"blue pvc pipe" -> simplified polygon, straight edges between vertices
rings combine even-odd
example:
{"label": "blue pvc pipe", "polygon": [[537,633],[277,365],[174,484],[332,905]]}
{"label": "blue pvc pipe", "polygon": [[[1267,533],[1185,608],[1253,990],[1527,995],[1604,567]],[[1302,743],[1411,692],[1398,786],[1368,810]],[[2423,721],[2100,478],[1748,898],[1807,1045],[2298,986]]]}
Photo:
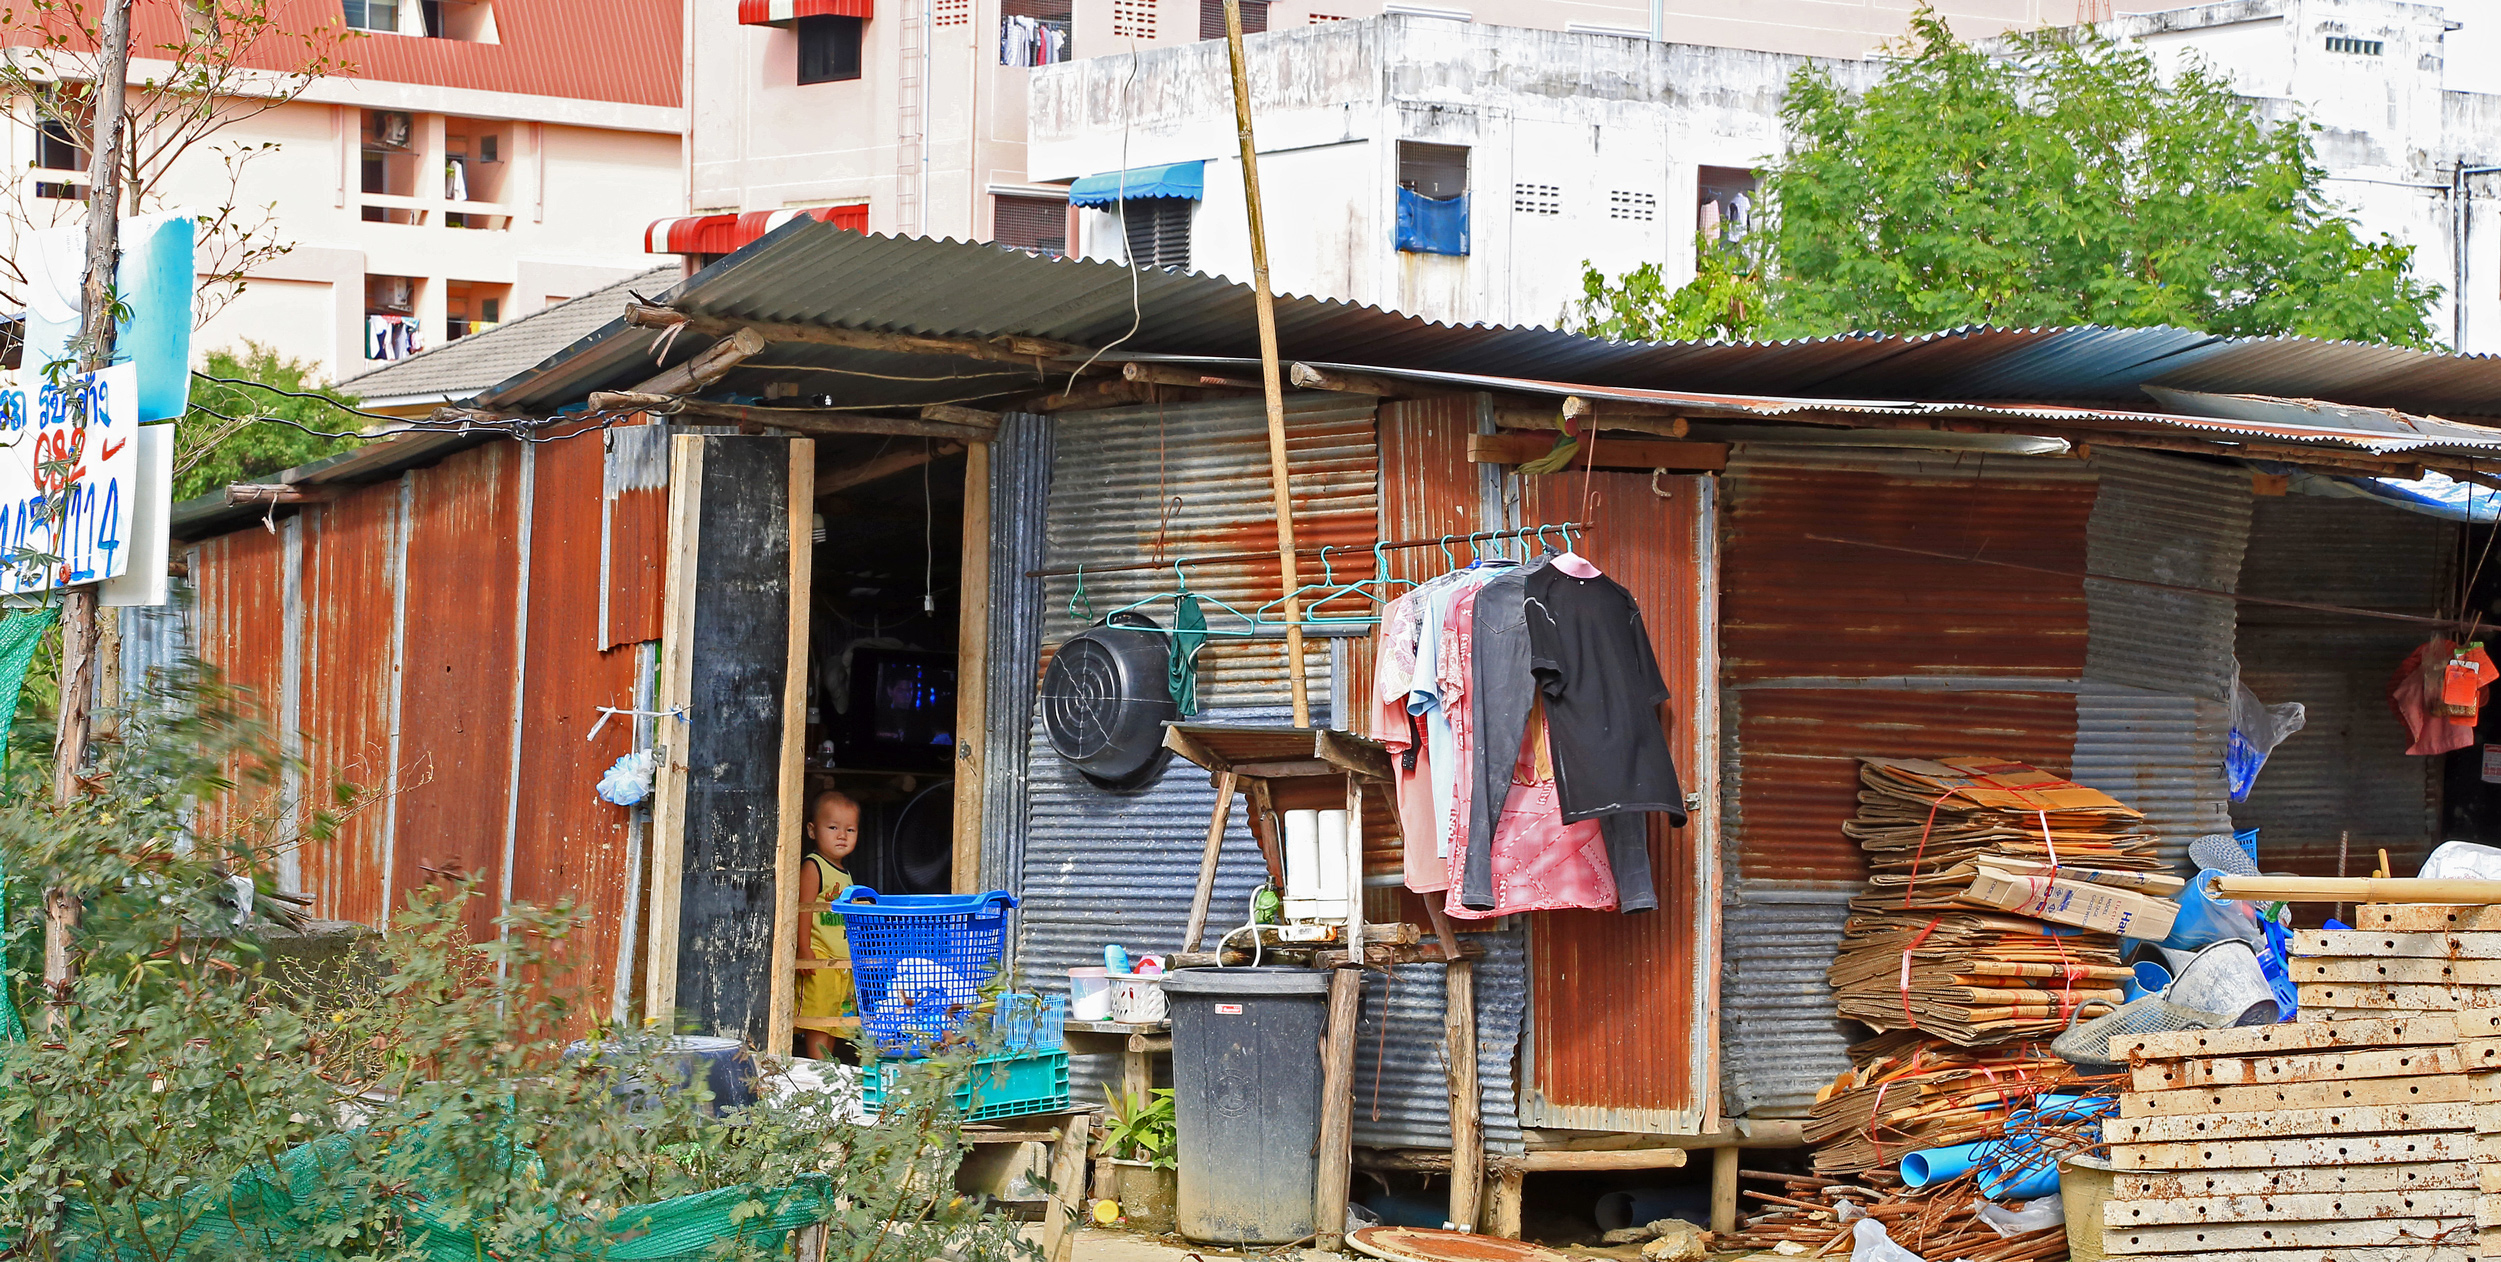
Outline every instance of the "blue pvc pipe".
{"label": "blue pvc pipe", "polygon": [[2150,995],[2158,995],[2168,988],[2173,976],[2162,963],[2151,960],[2142,960],[2133,965],[2133,976],[2123,984],[2124,1000],[2131,1001]]}
{"label": "blue pvc pipe", "polygon": [[1960,1145],[1924,1150],[1904,1155],[1899,1171],[1906,1186],[1915,1189],[1956,1177],[1978,1165],[1990,1149],[2001,1146],[1998,1141],[1981,1141]]}
{"label": "blue pvc pipe", "polygon": [[[2060,1187],[2060,1174],[2055,1162],[2047,1152],[2034,1148],[2000,1154],[2013,1161],[1991,1161],[1981,1169],[1979,1180],[1982,1195],[1993,1200],[2030,1200],[2057,1193]],[[2009,1166],[2022,1166],[2027,1159],[2034,1164],[2033,1168],[2017,1169],[2009,1182]]]}

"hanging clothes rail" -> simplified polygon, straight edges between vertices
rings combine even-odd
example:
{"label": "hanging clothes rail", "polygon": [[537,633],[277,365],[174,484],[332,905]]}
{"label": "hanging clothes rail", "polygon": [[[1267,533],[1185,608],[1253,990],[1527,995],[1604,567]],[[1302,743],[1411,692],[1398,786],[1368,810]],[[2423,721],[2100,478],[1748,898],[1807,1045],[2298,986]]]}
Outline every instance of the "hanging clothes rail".
{"label": "hanging clothes rail", "polygon": [[[1536,542],[1547,532],[1567,532],[1569,536],[1585,536],[1596,529],[1586,522],[1566,522],[1510,529],[1428,537],[1381,543],[1364,550],[1395,551],[1495,540]],[[1209,563],[1262,560],[1278,555],[1271,550],[1178,557],[1171,561],[1152,561],[1103,566],[1076,566],[1027,570],[1024,576],[1038,579],[1166,569],[1181,563]],[[1324,549],[1318,546],[1297,549],[1297,554],[1317,557]],[[1347,548],[1341,555],[1353,555],[1356,550]]]}

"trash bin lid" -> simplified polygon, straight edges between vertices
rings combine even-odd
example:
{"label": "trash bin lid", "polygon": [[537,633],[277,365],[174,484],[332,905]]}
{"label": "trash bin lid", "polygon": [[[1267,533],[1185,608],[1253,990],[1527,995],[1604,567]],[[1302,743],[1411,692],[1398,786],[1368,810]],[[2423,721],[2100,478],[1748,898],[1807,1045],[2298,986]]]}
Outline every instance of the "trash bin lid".
{"label": "trash bin lid", "polygon": [[1329,988],[1331,971],[1289,966],[1180,969],[1163,975],[1163,991],[1170,996],[1299,996],[1324,994]]}
{"label": "trash bin lid", "polygon": [[1359,1252],[1391,1262],[1569,1262],[1569,1255],[1524,1242],[1474,1233],[1392,1226],[1378,1226],[1361,1229],[1347,1237],[1347,1243]]}

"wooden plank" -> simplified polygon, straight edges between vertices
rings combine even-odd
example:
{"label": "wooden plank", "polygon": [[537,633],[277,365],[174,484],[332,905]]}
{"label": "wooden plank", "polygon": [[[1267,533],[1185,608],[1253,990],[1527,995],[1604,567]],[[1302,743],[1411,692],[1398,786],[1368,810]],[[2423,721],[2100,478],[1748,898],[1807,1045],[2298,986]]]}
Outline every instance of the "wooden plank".
{"label": "wooden plank", "polygon": [[1503,1239],[1521,1239],[1524,1202],[1524,1172],[1507,1167],[1499,1170],[1490,1181],[1492,1185],[1488,1192],[1486,1234]]}
{"label": "wooden plank", "polygon": [[2229,1224],[2160,1226],[2128,1229],[2105,1228],[2103,1249],[2111,1256],[2193,1254],[2207,1258],[2219,1250],[2335,1249],[2341,1259],[2345,1250],[2360,1247],[2418,1246],[2439,1242],[2467,1243],[2473,1235],[2472,1219],[2413,1217],[2340,1222],[2313,1222],[2235,1225]]}
{"label": "wooden plank", "polygon": [[2480,1193],[2469,1189],[2204,1197],[2105,1202],[2103,1219],[2106,1229],[2117,1230],[2160,1225],[2271,1222],[2337,1221],[2380,1218],[2453,1218],[2474,1216]]}
{"label": "wooden plank", "polygon": [[2299,1000],[2305,1009],[2314,1003],[2324,1007],[2380,1013],[2401,1012],[2442,1012],[2473,1008],[2501,1007],[2501,991],[2487,988],[2407,984],[2352,983],[2317,983],[2304,981],[2297,986]]}
{"label": "wooden plank", "polygon": [[2480,1262],[2480,1256],[2472,1242],[2361,1248],[2345,1247],[2329,1248],[2246,1250],[2223,1250],[2196,1254],[2196,1262]]}
{"label": "wooden plank", "polygon": [[2229,1086],[2407,1076],[2463,1072],[2466,1063],[2458,1048],[2451,1046],[2316,1052],[2284,1056],[2153,1063],[2131,1068],[2131,1090],[2150,1091],[2197,1086]]}
{"label": "wooden plank", "polygon": [[2311,1049],[2443,1044],[2460,1038],[2456,1023],[2446,1015],[2418,1017],[2379,1017],[2349,1021],[2306,1021],[2209,1030],[2172,1031],[2139,1036],[2132,1042],[2114,1042],[2112,1051],[2128,1059],[2171,1060],[2210,1056],[2246,1056],[2288,1053]]}
{"label": "wooden plank", "polygon": [[793,1047],[797,992],[795,968],[798,936],[805,918],[799,908],[806,790],[805,748],[808,629],[812,581],[814,442],[799,438],[786,443],[787,494],[785,527],[787,534],[786,621],[779,771],[779,825],[776,849],[776,901],[771,950],[772,967],[764,1052],[775,1056],[788,1055]]}
{"label": "wooden plank", "polygon": [[[2208,1169],[2114,1172],[2112,1198],[2133,1201],[2166,1198],[2324,1194],[2356,1192],[2396,1192],[2447,1189],[2482,1189],[2478,1166],[2467,1159],[2436,1162],[2369,1165],[2325,1165],[2237,1170]],[[2500,1166],[2493,1177],[2501,1180]]]}
{"label": "wooden plank", "polygon": [[2476,1107],[2462,1102],[2363,1106],[2320,1109],[2273,1109],[2232,1114],[2194,1114],[2179,1116],[2104,1120],[2103,1133],[2106,1141],[2143,1143],[2311,1135],[2328,1136],[2473,1129],[2477,1120]]}
{"label": "wooden plank", "polygon": [[982,893],[985,881],[981,866],[985,811],[991,589],[991,444],[975,443],[968,445],[964,470],[957,654],[953,833],[950,888],[958,895]]}
{"label": "wooden plank", "polygon": [[831,471],[816,485],[815,496],[820,499],[830,497],[856,486],[884,479],[965,449],[955,442],[943,442],[890,453],[849,468]]}
{"label": "wooden plank", "polygon": [[1199,951],[1210,912],[1222,844],[1228,825],[1236,790],[1237,772],[1229,768],[1217,773],[1216,796],[1205,841],[1191,908],[1185,927],[1183,951]]}
{"label": "wooden plank", "polygon": [[2119,1116],[2123,1119],[2263,1112],[2272,1108],[2293,1110],[2378,1105],[2461,1103],[2470,1100],[2470,1078],[2459,1073],[2410,1077],[2198,1088],[2171,1091],[2122,1093]]}
{"label": "wooden plank", "polygon": [[2463,1061],[2463,1070],[2469,1074],[2484,1073],[2501,1069],[2501,1037],[2465,1037],[2456,1045]]}
{"label": "wooden plank", "polygon": [[1329,997],[1329,1018],[1323,1046],[1321,1118],[1314,1218],[1318,1249],[1324,1252],[1335,1251],[1341,1242],[1352,1171],[1353,1066],[1361,981],[1360,969],[1342,968],[1332,970]]}
{"label": "wooden plank", "polygon": [[1273,795],[1266,780],[1250,780],[1249,794],[1250,822],[1255,840],[1259,843],[1271,885],[1281,892],[1285,887],[1281,832],[1282,822],[1274,806]]}
{"label": "wooden plank", "polygon": [[1742,1157],[1741,1150],[1732,1144],[1712,1150],[1712,1178],[1710,1212],[1710,1230],[1716,1235],[1731,1235],[1737,1230],[1739,1213],[1739,1176]]}
{"label": "wooden plank", "polygon": [[1445,965],[1445,1054],[1448,1066],[1453,1165],[1447,1211],[1449,1221],[1462,1230],[1474,1230],[1479,1216],[1484,1165],[1484,1149],[1473,962],[1462,959]]}
{"label": "wooden plank", "polygon": [[2295,930],[2292,950],[2295,957],[2305,959],[2323,956],[2458,959],[2501,959],[2501,932],[2487,931],[2447,932],[2368,932],[2360,930]]}
{"label": "wooden plank", "polygon": [[[1728,443],[1611,438],[1601,438],[1596,445],[1601,468],[1640,470],[1661,468],[1681,472],[1718,472],[1726,469]],[[1553,449],[1559,434],[1477,434],[1468,436],[1467,459],[1476,464],[1518,465],[1542,458]],[[1575,456],[1571,468],[1584,471],[1588,466],[1586,445]]]}
{"label": "wooden plank", "polygon": [[2292,971],[2296,983],[2355,983],[2422,984],[2456,987],[2471,986],[2501,986],[2501,960],[2455,960],[2399,958],[2321,957],[2294,961]]}
{"label": "wooden plank", "polygon": [[2111,1145],[2113,1169],[2135,1171],[2176,1171],[2207,1168],[2246,1169],[2302,1165],[2361,1165],[2469,1161],[2480,1151],[2474,1135],[2460,1131],[2419,1135],[2340,1138],[2318,1137]]}
{"label": "wooden plank", "polygon": [[[667,1030],[674,1027],[688,786],[687,722],[664,716],[655,723],[654,740],[662,755],[656,777],[650,846],[652,866],[643,1012],[644,1023]],[[668,716],[689,708],[704,444],[701,435],[679,435],[672,440],[666,571],[659,683],[654,706]]]}
{"label": "wooden plank", "polygon": [[2370,904],[2358,907],[2352,923],[2360,930],[2378,932],[2446,932],[2471,931],[2501,932],[2501,907],[2445,904]]}
{"label": "wooden plank", "polygon": [[1069,1262],[1073,1249],[1075,1224],[1083,1220],[1085,1157],[1091,1130],[1091,1114],[1073,1116],[1055,1145],[1050,1167],[1051,1191],[1046,1207],[1040,1246],[1044,1262]]}

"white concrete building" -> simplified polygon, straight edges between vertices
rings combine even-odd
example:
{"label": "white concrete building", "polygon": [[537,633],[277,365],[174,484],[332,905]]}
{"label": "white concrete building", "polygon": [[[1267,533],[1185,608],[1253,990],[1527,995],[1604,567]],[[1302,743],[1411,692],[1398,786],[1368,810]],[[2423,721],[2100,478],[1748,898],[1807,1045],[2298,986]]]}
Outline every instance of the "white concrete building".
{"label": "white concrete building", "polygon": [[[1752,170],[1780,151],[1779,101],[1797,55],[1397,15],[1272,33],[1248,41],[1274,284],[1281,290],[1376,303],[1446,322],[1553,323],[1579,291],[1583,259],[1612,275],[1657,260],[1673,284],[1692,277],[1696,233],[1743,210]],[[2439,6],[2376,0],[2239,0],[2117,18],[2102,29],[2146,45],[2165,66],[2202,57],[2272,118],[2312,121],[2330,192],[2371,238],[2384,232],[2415,248],[2418,276],[2446,291],[2434,327],[2466,350],[2501,350],[2501,99],[2452,87],[2443,42],[2460,25]],[[1248,246],[1232,107],[1221,47],[1202,45],[1053,66],[1033,73],[1027,176],[1077,188],[1077,249],[1092,257],[1160,262],[1248,278]],[[1202,182],[1202,197],[1126,200],[1097,191],[1121,172],[1174,167]],[[1423,241],[1399,223],[1406,212],[1465,217],[1465,244]],[[1882,75],[1878,61],[1847,59],[1821,63],[1846,87],[1863,87]],[[1466,202],[1430,206],[1413,189]]]}
{"label": "white concrete building", "polygon": [[[195,358],[253,338],[339,381],[480,327],[515,318],[647,269],[643,228],[683,205],[680,6],[674,0],[333,0],[279,8],[281,21],[314,29],[346,23],[343,72],[318,79],[295,100],[241,120],[181,157],[146,209],[239,207],[246,223],[267,212],[269,234],[292,249],[251,269],[244,289],[194,333]],[[0,228],[0,258],[13,252],[13,231],[83,220],[87,157],[61,135],[40,132],[23,98],[6,101],[0,153],[14,182]],[[143,52],[181,39],[171,8],[140,6],[133,80],[164,73]],[[265,146],[230,184],[224,153]],[[0,33],[0,45],[32,37]]]}

